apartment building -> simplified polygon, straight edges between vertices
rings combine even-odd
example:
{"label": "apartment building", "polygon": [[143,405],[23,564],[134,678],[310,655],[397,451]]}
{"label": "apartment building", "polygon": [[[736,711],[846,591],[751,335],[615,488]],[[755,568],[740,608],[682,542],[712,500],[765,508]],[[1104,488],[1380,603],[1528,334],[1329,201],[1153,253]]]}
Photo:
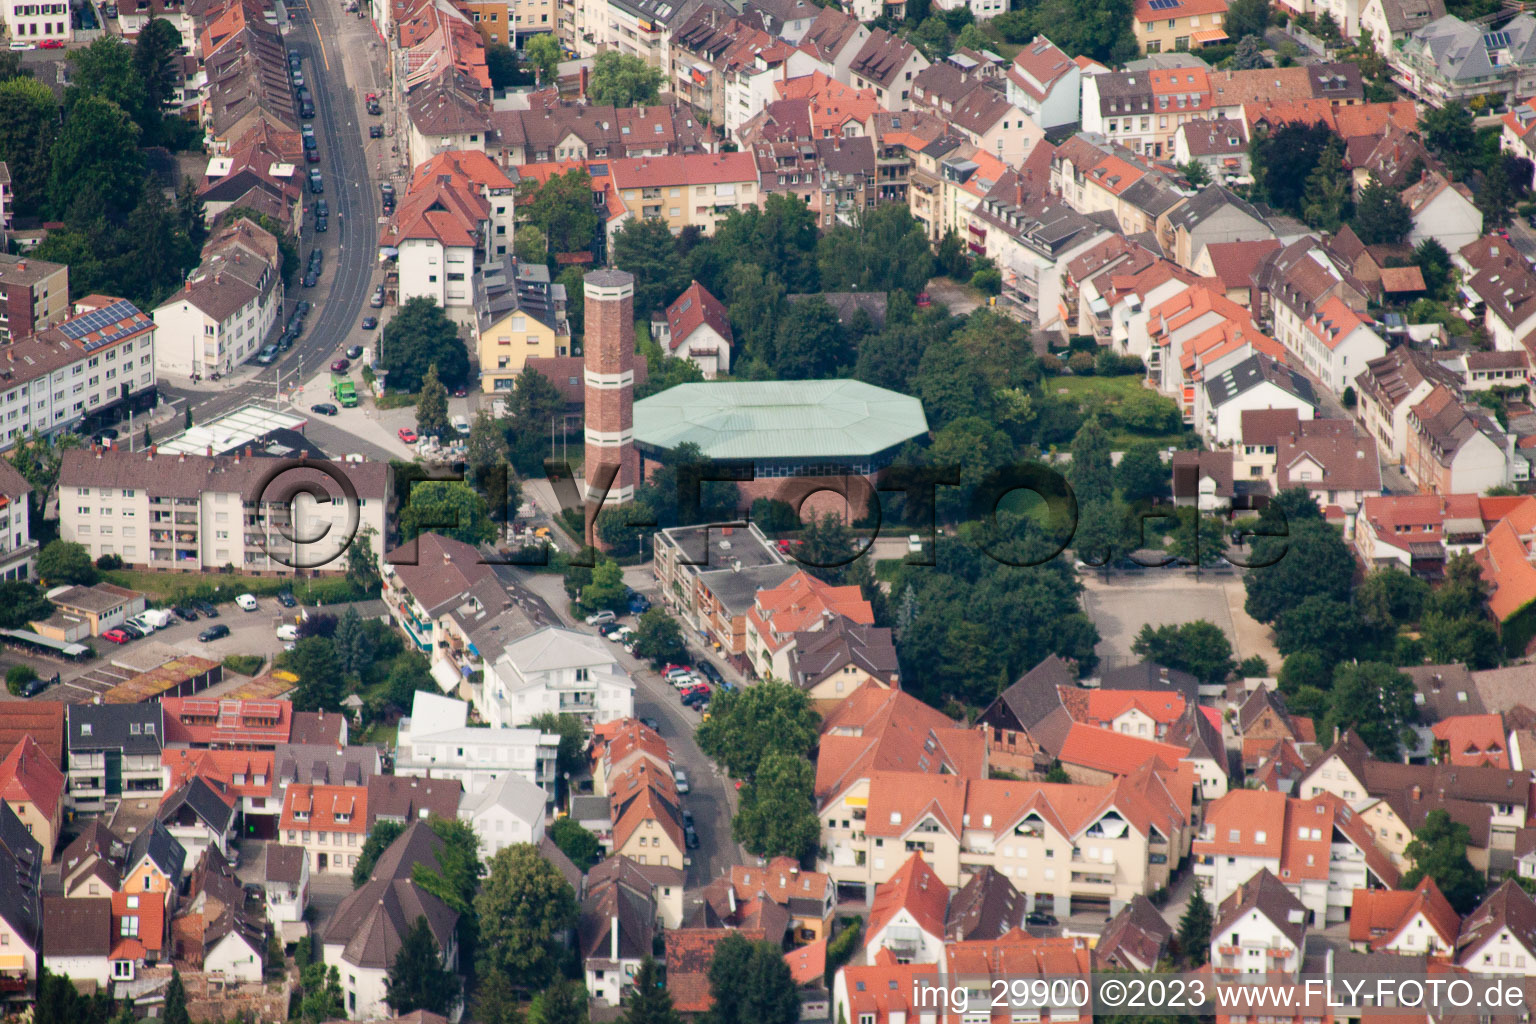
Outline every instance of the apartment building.
{"label": "apartment building", "polygon": [[72,41],[70,5],[63,2],[23,3],[11,1],[0,6],[0,13],[3,17],[7,36],[14,42],[36,43],[45,41],[63,43]]}
{"label": "apartment building", "polygon": [[1422,492],[1441,494],[1464,492],[1480,493],[1510,483],[1514,477],[1513,438],[1483,406],[1465,401],[1451,389],[1437,385],[1424,400],[1409,409],[1407,419],[1408,443],[1403,464],[1404,471]]}
{"label": "apartment building", "polygon": [[282,311],[284,291],[276,239],[244,217],[236,227],[254,237],[257,231],[269,244],[258,249],[241,243],[237,236],[220,248],[205,247],[205,260],[188,275],[183,287],[152,312],[159,331],[154,355],[158,372],[208,376],[215,372],[227,374],[257,353],[276,326]]}
{"label": "apartment building", "polygon": [[63,320],[69,312],[69,269],[67,265],[48,262],[31,257],[0,254],[0,344],[7,344],[29,337],[38,331]]}
{"label": "apartment building", "polygon": [[994,192],[972,209],[967,230],[969,240],[997,265],[1003,277],[999,306],[1034,329],[1064,335],[1065,321],[1063,314],[1065,268],[1069,262],[1109,236],[1109,229],[1057,198],[1024,195],[1021,188],[1010,201]]}
{"label": "apartment building", "polygon": [[475,323],[482,389],[486,394],[509,393],[530,358],[564,357],[570,354],[570,328],[567,318],[565,285],[551,282],[547,265],[519,260],[508,254],[499,261],[486,264],[474,275]]}
{"label": "apartment building", "polygon": [[654,105],[630,107],[542,100],[539,104],[528,110],[497,110],[492,114],[496,131],[492,154],[504,168],[519,168],[521,176],[527,178],[524,164],[578,161],[603,161],[618,157],[660,156],[714,151],[715,144],[685,105]]}
{"label": "apartment building", "polygon": [[1530,43],[1536,36],[1536,17],[1523,13],[1496,30],[1446,14],[1417,29],[1387,56],[1395,83],[1411,95],[1434,107],[1465,104],[1477,97],[1489,97],[1498,101],[1513,100],[1536,92],[1536,62],[1530,55]]}
{"label": "apartment building", "polygon": [[[357,498],[355,506],[344,498],[337,482],[319,470],[282,469],[284,462],[260,456],[173,455],[100,448],[65,451],[60,465],[60,537],[84,546],[94,558],[112,554],[139,568],[203,571],[233,565],[252,573],[291,572],[294,566],[325,572],[342,572],[346,545],[356,533],[369,528],[377,538],[387,536],[386,519],[392,498],[392,480],[388,465],[380,463],[338,463],[333,470],[345,473]],[[269,476],[282,470],[285,482],[304,478],[338,500],[297,505],[268,485]]]}
{"label": "apartment building", "polygon": [[609,161],[609,172],[617,195],[631,218],[663,220],[674,235],[691,226],[709,235],[731,211],[759,206],[757,165],[752,153],[709,153],[643,158],[623,158]]}
{"label": "apartment building", "polygon": [[654,536],[653,574],[662,600],[693,630],[705,632],[720,641],[723,648],[734,653],[745,651],[746,618],[759,589],[776,586],[794,575],[798,570],[764,535],[755,523],[744,528],[697,526],[667,528]]}
{"label": "apartment building", "polygon": [[1380,358],[1369,361],[1355,379],[1354,384],[1359,399],[1355,415],[1375,442],[1382,459],[1399,462],[1405,459],[1410,445],[1409,416],[1411,410],[1425,399],[1437,385],[1454,389],[1457,385],[1455,375],[1425,354],[1401,344]]}
{"label": "apartment building", "polygon": [[163,710],[158,703],[140,704],[75,704],[67,708],[68,793],[77,813],[102,812],[126,795],[160,794],[164,785],[160,753],[164,742]]}
{"label": "apartment building", "polygon": [[[470,186],[446,176],[416,179],[381,232],[379,242],[381,257],[393,261],[398,301],[402,304],[415,297],[427,297],[446,310],[472,311],[474,299],[473,275],[488,257],[492,243],[491,203]],[[503,203],[510,210],[510,196]]]}
{"label": "apartment building", "polygon": [[602,638],[555,626],[547,626],[527,636],[510,641],[488,674],[481,706],[492,726],[518,726],[546,713],[577,715],[587,726],[634,716],[634,683]]}
{"label": "apartment building", "polygon": [[157,380],[154,359],[156,324],[127,300],[92,295],[75,302],[70,317],[5,347],[0,363],[0,452],[34,434],[49,436],[77,427],[84,417],[128,405],[152,402]]}
{"label": "apartment building", "polygon": [[396,773],[400,775],[459,780],[465,793],[475,797],[509,774],[543,787],[549,801],[554,799],[559,736],[533,728],[480,728],[468,726],[469,705],[462,701],[417,690],[410,715],[400,721]]}
{"label": "apartment building", "polygon": [[350,872],[357,864],[360,851],[367,837],[368,789],[353,785],[293,785],[286,788],[279,825],[284,845],[302,848],[310,861],[311,874]]}
{"label": "apartment building", "polygon": [[747,616],[746,656],[759,677],[788,679],[790,658],[801,633],[827,628],[840,619],[868,626],[874,625],[873,611],[856,586],[834,587],[801,570],[779,585],[759,591]]}
{"label": "apartment building", "polygon": [[29,507],[32,487],[9,460],[0,460],[0,580],[24,580],[33,578],[38,545],[31,537]]}
{"label": "apartment building", "polygon": [[1229,37],[1222,26],[1227,9],[1227,0],[1137,0],[1133,9],[1133,29],[1140,51],[1145,54],[1197,50],[1206,45],[1226,42]]}
{"label": "apartment building", "polygon": [[1209,962],[1215,975],[1283,975],[1293,979],[1300,973],[1308,921],[1308,911],[1292,892],[1268,869],[1260,869],[1253,877],[1240,885],[1217,908],[1211,933]]}

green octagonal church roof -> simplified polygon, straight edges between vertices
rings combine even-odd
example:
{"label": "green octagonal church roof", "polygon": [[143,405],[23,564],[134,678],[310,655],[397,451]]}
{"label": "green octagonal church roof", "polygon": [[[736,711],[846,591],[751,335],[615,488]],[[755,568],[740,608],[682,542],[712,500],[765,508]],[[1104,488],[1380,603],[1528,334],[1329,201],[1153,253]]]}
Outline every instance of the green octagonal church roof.
{"label": "green octagonal church roof", "polygon": [[704,456],[721,460],[833,458],[872,455],[928,432],[927,424],[920,400],[855,380],[831,380],[750,382],[705,382],[682,384],[635,403],[633,413],[636,443],[667,450],[690,442],[698,446]]}

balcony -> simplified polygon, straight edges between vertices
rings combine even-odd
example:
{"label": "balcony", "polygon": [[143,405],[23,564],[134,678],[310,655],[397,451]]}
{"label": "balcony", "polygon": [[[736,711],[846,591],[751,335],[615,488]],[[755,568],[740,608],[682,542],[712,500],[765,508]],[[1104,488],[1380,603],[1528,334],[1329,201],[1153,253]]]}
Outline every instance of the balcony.
{"label": "balcony", "polygon": [[199,518],[198,514],[194,512],[190,513],[176,512],[174,518],[174,523],[179,526],[195,526],[199,525]]}
{"label": "balcony", "polygon": [[1232,956],[1240,955],[1242,951],[1241,947],[1236,945],[1223,945],[1217,947],[1219,953]]}

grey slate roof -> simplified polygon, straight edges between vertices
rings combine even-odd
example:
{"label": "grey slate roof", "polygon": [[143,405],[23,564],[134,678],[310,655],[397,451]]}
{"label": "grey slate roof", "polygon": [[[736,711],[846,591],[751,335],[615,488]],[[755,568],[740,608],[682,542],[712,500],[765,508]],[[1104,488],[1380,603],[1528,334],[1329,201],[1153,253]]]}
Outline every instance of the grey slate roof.
{"label": "grey slate roof", "polygon": [[138,704],[72,704],[67,710],[66,744],[70,752],[114,750],[127,755],[158,754],[163,746],[163,711],[159,702]]}
{"label": "grey slate roof", "polygon": [[971,879],[951,898],[946,915],[945,938],[950,941],[987,940],[996,939],[1014,928],[1023,927],[1028,904],[1011,882],[993,867],[987,866],[972,875]]}
{"label": "grey slate roof", "polygon": [[1256,353],[1247,359],[1227,369],[1220,375],[1207,381],[1205,385],[1210,404],[1213,408],[1221,406],[1251,389],[1267,381],[1313,406],[1317,405],[1316,395],[1309,381],[1300,373],[1260,353]]}
{"label": "grey slate roof", "polygon": [[1170,690],[1180,693],[1189,705],[1198,702],[1198,679],[1190,673],[1181,670],[1168,668],[1152,662],[1143,662],[1102,672],[1099,678],[1099,688],[1107,690]]}
{"label": "grey slate roof", "polygon": [[205,778],[192,776],[166,798],[157,812],[158,821],[165,823],[172,823],[181,816],[183,809],[187,810],[213,831],[221,834],[228,831],[234,816],[234,807],[227,803]]}
{"label": "grey slate roof", "polygon": [[1173,933],[1173,929],[1145,896],[1138,894],[1110,920],[1094,949],[1095,962],[1106,966],[1129,970],[1152,969],[1166,950]]}
{"label": "grey slate roof", "polygon": [[179,881],[185,867],[186,853],[181,843],[172,835],[161,821],[157,818],[141,831],[130,846],[127,862],[129,872],[146,858],[150,859],[165,876],[174,881]]}
{"label": "grey slate roof", "polygon": [[[1441,17],[1413,33],[1404,48],[1411,54],[1421,54],[1432,62],[1439,76],[1451,83],[1469,82],[1503,76],[1510,64],[1529,65],[1536,57],[1536,17],[1521,13],[1499,30],[1505,34],[1506,47],[1490,46],[1491,34],[1486,26],[1466,22],[1452,15]],[[1496,58],[1494,50],[1508,51]]]}
{"label": "grey slate roof", "polygon": [[1263,224],[1263,218],[1257,209],[1227,188],[1218,184],[1212,184],[1207,186],[1170,215],[1169,222],[1174,229],[1183,228],[1191,231],[1201,223],[1221,210],[1230,207],[1236,209],[1259,224]]}
{"label": "grey slate roof", "polygon": [[366,746],[350,746],[339,748],[329,745],[290,744],[277,744],[274,753],[274,778],[281,787],[292,784],[349,785],[366,785],[366,780],[380,771],[380,757],[377,748]]}
{"label": "grey slate roof", "polygon": [[404,937],[418,917],[425,917],[440,948],[445,948],[451,940],[459,915],[435,896],[421,888],[410,878],[417,863],[436,868],[442,842],[424,822],[413,822],[380,856],[369,881],[344,898],[326,929],[324,939],[327,944],[344,944],[343,958],[356,967],[387,969],[391,966]]}
{"label": "grey slate roof", "polygon": [[46,897],[43,902],[42,912],[43,930],[43,954],[46,959],[76,956],[106,958],[110,952],[113,939],[111,931],[111,897],[66,898],[62,897]]}

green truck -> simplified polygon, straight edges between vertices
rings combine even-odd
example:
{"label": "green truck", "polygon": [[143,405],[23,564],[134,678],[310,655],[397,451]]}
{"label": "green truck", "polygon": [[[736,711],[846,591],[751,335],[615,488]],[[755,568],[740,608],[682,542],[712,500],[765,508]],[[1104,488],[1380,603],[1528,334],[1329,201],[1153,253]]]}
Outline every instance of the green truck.
{"label": "green truck", "polygon": [[333,373],[331,383],[331,392],[336,401],[343,407],[350,408],[358,405],[358,399],[354,384],[345,374]]}

